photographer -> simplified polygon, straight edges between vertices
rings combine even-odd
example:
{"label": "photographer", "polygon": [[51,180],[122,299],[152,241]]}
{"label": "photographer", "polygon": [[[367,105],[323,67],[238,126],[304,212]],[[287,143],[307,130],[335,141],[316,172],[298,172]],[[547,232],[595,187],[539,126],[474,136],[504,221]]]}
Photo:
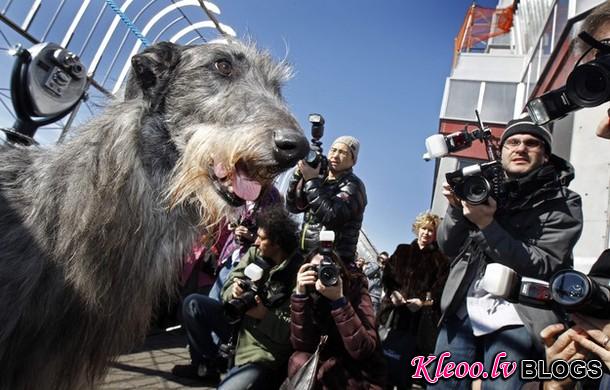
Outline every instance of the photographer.
{"label": "photographer", "polygon": [[[439,228],[437,238],[440,249],[451,259],[451,270],[441,298],[442,322],[436,346],[435,355],[450,350],[452,362],[483,362],[487,371],[498,352],[506,352],[508,361],[517,361],[535,356],[540,328],[557,320],[551,312],[511,303],[488,293],[479,286],[487,263],[499,263],[511,268],[519,275],[539,279],[548,280],[557,270],[573,266],[572,250],[582,231],[582,213],[580,196],[566,188],[575,175],[569,162],[551,154],[551,135],[545,128],[536,125],[528,118],[510,120],[500,140],[502,167],[506,174],[508,195],[500,209],[492,197],[484,204],[474,205],[457,198],[447,184],[443,192],[450,204],[445,217]],[[505,380],[483,381],[486,389],[518,388],[523,384],[517,374]],[[453,378],[440,381],[435,385],[441,388],[452,384],[456,388],[470,388],[470,380]]]}
{"label": "photographer", "polygon": [[318,347],[322,335],[327,335],[328,339],[322,348],[316,374],[314,388],[331,389],[382,389],[384,374],[384,366],[375,325],[375,316],[363,273],[350,273],[334,251],[329,256],[340,269],[340,276],[334,285],[328,286],[322,283],[316,270],[323,258],[321,254],[312,252],[309,257],[307,263],[300,267],[297,276],[296,290],[291,299],[291,341],[295,351],[289,360],[288,376],[292,377]]}
{"label": "photographer", "polygon": [[365,186],[352,170],[357,161],[360,145],[359,141],[355,138],[350,136],[341,136],[334,141],[328,153],[328,174],[324,177],[320,177],[320,165],[314,169],[304,161],[300,161],[290,182],[286,196],[286,204],[289,211],[293,213],[305,212],[301,234],[301,248],[305,254],[317,248],[320,231],[324,228],[335,231],[336,236],[335,247],[338,254],[347,265],[354,264],[359,234],[367,201]]}
{"label": "photographer", "polygon": [[263,210],[274,205],[281,204],[283,200],[281,195],[277,189],[273,184],[268,184],[263,188],[259,197],[256,201],[246,201],[242,211],[237,221],[224,224],[219,235],[218,242],[224,242],[219,257],[220,261],[220,265],[217,271],[217,277],[211,290],[208,295],[216,300],[221,301],[221,292],[231,270],[239,261],[244,254],[253,244],[256,238],[256,216]]}
{"label": "photographer", "polygon": [[[175,366],[171,373],[178,376],[210,381],[219,381],[218,360],[219,350],[212,338],[212,332],[217,334],[221,342],[226,344],[231,337],[233,318],[227,310],[241,305],[245,311],[242,319],[235,325],[238,336],[235,351],[235,366],[220,383],[219,389],[239,388],[266,389],[279,385],[285,376],[285,364],[291,352],[289,336],[289,300],[298,268],[303,260],[297,250],[297,227],[283,207],[275,206],[264,210],[257,216],[257,237],[255,243],[232,271],[222,291],[224,305],[206,296],[195,294],[187,297],[183,309],[184,323],[189,342],[192,364],[185,366]],[[268,264],[266,268],[256,267],[264,272],[260,280],[254,281],[257,286],[252,303],[246,303],[246,296],[252,297],[253,290],[247,291],[244,281],[248,280],[248,268],[254,264]]]}
{"label": "photographer", "polygon": [[[558,323],[550,325],[543,329],[540,334],[545,344],[546,363],[550,365],[554,360],[574,361],[594,358],[602,362],[605,366],[606,373],[610,369],[610,321],[606,312],[598,313],[603,318],[596,318],[578,313],[573,313],[570,317],[574,324],[571,328],[566,329],[564,324]],[[584,382],[582,380],[576,381],[569,377],[564,380],[550,380],[542,382],[531,382],[523,389],[532,390],[569,390],[577,388],[587,389],[591,388],[606,389],[610,388],[610,377],[606,374],[601,379],[599,387],[595,387],[596,383],[592,381]],[[606,249],[599,257],[591,269],[589,275],[606,279],[610,277],[610,249]]]}

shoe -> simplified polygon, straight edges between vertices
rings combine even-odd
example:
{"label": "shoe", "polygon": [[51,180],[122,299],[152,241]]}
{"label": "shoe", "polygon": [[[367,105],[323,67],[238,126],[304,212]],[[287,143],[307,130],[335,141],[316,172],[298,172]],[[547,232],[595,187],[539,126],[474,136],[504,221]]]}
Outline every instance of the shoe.
{"label": "shoe", "polygon": [[177,377],[191,379],[200,381],[213,382],[218,383],[220,380],[220,375],[218,371],[213,369],[209,369],[205,364],[199,364],[197,365],[191,364],[187,365],[175,365],[172,369],[172,374]]}

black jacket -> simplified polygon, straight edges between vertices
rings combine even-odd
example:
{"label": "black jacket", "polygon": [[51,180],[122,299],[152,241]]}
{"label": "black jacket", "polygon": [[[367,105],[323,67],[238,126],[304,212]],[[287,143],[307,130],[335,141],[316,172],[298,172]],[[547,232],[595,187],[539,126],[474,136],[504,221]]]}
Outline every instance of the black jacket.
{"label": "black jacket", "polygon": [[[549,162],[522,178],[512,181],[509,186],[510,195],[504,207],[497,210],[492,223],[481,231],[464,217],[461,210],[450,206],[438,230],[437,238],[440,249],[451,259],[451,270],[441,298],[441,308],[445,316],[455,312],[465,303],[468,287],[483,272],[486,263],[500,263],[515,270],[519,275],[548,281],[551,276],[560,269],[572,267],[573,263],[572,250],[581,234],[583,221],[580,196],[566,187],[574,177],[573,167],[566,161],[552,154]],[[537,336],[541,328],[558,320],[551,312],[516,304],[516,308],[521,318],[532,334]]]}
{"label": "black jacket", "polygon": [[300,241],[300,247],[305,254],[319,246],[319,234],[323,227],[327,230],[332,230],[335,234],[335,242],[334,247],[336,251],[346,264],[354,260],[364,212],[367,202],[366,192],[364,183],[350,170],[334,180],[315,178],[307,181],[304,185],[301,177],[295,175],[291,178],[286,196],[286,205],[288,210],[293,213],[305,212]]}

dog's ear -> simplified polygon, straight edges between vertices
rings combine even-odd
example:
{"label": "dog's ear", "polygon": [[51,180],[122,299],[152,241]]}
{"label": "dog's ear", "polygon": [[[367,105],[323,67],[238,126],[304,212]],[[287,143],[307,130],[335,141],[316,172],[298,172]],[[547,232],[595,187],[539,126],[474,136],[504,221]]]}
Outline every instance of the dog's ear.
{"label": "dog's ear", "polygon": [[181,46],[168,42],[161,42],[147,48],[142,52],[133,56],[131,60],[132,66],[131,74],[128,80],[125,95],[125,99],[131,99],[137,97],[141,92],[145,99],[150,100],[153,107],[158,108],[160,102],[158,101],[164,94],[166,88],[176,66],[180,61],[182,50]]}

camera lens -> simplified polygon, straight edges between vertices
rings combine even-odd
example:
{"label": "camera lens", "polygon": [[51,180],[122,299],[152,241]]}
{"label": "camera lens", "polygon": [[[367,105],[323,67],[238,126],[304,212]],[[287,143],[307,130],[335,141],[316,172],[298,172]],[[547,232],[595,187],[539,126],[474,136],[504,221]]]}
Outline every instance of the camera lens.
{"label": "camera lens", "polygon": [[471,204],[481,204],[485,202],[489,196],[491,189],[490,184],[487,179],[482,176],[476,175],[478,176],[470,176],[465,178],[463,184],[463,191],[464,197],[467,202]]}
{"label": "camera lens", "polygon": [[306,157],[305,162],[306,160],[307,164],[314,168],[318,165],[318,162],[319,156],[317,152],[313,150],[310,150]]}
{"label": "camera lens", "polygon": [[567,93],[569,97],[573,102],[582,107],[594,107],[610,100],[610,73],[606,66],[600,63],[596,61],[578,66],[569,76],[566,85]]}
{"label": "camera lens", "polygon": [[591,286],[588,278],[583,274],[577,271],[567,270],[558,273],[554,275],[550,283],[551,287],[551,292],[553,300],[563,306],[567,307],[571,307],[580,305],[587,300],[591,291]]}
{"label": "camera lens", "polygon": [[324,264],[319,267],[318,276],[320,281],[323,285],[328,287],[336,285],[338,283],[339,275],[339,271],[337,267],[333,264]]}

